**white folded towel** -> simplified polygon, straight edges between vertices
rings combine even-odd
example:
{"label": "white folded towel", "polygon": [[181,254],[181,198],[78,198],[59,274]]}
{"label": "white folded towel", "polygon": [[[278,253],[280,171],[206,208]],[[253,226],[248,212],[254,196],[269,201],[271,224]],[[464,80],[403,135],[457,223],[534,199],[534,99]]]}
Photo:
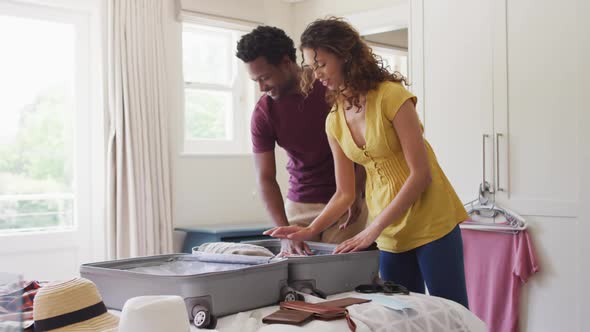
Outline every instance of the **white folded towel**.
{"label": "white folded towel", "polygon": [[256,256],[273,257],[274,255],[271,251],[266,248],[261,246],[243,243],[223,242],[211,242],[202,244],[198,247],[197,251],[209,253],[224,254],[236,254],[241,255]]}

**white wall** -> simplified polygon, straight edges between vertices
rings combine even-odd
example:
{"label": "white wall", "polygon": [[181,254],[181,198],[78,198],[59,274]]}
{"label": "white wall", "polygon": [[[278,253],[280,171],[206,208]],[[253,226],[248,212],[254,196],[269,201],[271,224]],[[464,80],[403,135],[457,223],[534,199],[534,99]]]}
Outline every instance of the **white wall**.
{"label": "white wall", "polygon": [[384,32],[375,34],[365,35],[364,38],[368,41],[386,45],[407,50],[408,48],[408,29],[400,29],[400,30]]}
{"label": "white wall", "polygon": [[[590,132],[587,127],[590,122],[590,102],[586,96],[583,102],[580,123],[580,132],[584,134],[581,140],[583,148],[581,152],[582,168],[582,174],[580,190],[580,208],[584,213],[584,217],[580,219],[580,231],[578,234],[578,240],[581,245],[580,252],[580,267],[579,272],[581,281],[579,296],[581,299],[580,304],[579,331],[590,331],[590,302],[586,299],[590,298],[590,286],[587,282],[587,278],[590,273],[590,241],[587,239],[590,234],[590,215],[585,208],[590,206],[590,165],[590,149],[587,144],[590,142]],[[590,91],[590,63],[587,59],[590,59],[590,36],[587,32],[590,28],[590,24],[586,19],[590,13],[590,2],[586,1],[579,1],[580,6],[577,11],[578,15],[578,22],[585,22],[586,29],[581,29],[580,33],[580,58],[585,60],[580,62],[584,65],[580,69],[584,78],[582,86],[572,88],[578,88],[577,94],[587,96],[587,92]]]}
{"label": "white wall", "polygon": [[[268,25],[276,26],[281,28],[289,34],[293,31],[294,18],[292,5],[280,0],[181,0],[182,8],[197,12],[262,23]],[[166,0],[170,2],[176,0]]]}
{"label": "white wall", "polygon": [[[268,218],[257,193],[252,156],[248,155],[238,156],[181,156],[183,99],[181,23],[175,19],[175,0],[167,0],[166,25],[166,44],[167,70],[169,91],[168,102],[170,118],[173,188],[173,217],[175,226],[193,226],[201,224],[230,223],[260,223],[267,222]],[[280,27],[291,35],[293,28],[292,5],[277,0],[225,0],[221,1],[205,0],[183,0],[183,8],[203,13],[263,23]],[[277,149],[278,160],[277,165],[278,178],[284,195],[286,192],[288,177],[284,167],[287,159],[281,149]]]}
{"label": "white wall", "polygon": [[[295,4],[296,13],[295,22],[295,28],[294,32],[297,37],[297,45],[299,41],[299,37],[309,23],[316,19],[328,16],[337,16],[346,17],[360,30],[365,30],[361,23],[354,22],[357,14],[362,13],[381,13],[386,15],[379,15],[374,18],[377,20],[399,20],[401,25],[407,23],[408,13],[404,8],[408,5],[408,0],[365,0],[361,1],[351,0],[342,0],[338,1],[330,0],[308,0]],[[372,31],[366,33],[376,33],[394,29],[387,29],[382,31]]]}

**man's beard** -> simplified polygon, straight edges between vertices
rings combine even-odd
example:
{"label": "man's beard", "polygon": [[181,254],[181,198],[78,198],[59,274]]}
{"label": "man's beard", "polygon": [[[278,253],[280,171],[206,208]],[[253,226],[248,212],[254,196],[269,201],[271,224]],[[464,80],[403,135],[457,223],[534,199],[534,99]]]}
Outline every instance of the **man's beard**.
{"label": "man's beard", "polygon": [[283,84],[280,88],[280,95],[284,95],[296,91],[296,87],[297,81],[295,77],[292,77]]}

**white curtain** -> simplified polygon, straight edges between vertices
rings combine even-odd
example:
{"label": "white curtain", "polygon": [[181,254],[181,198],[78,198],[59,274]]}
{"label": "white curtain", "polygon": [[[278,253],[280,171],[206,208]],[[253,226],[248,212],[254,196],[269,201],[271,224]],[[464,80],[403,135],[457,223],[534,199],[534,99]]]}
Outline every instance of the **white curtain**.
{"label": "white curtain", "polygon": [[109,125],[107,179],[107,227],[108,255],[110,259],[168,253],[172,251],[172,222],[170,176],[167,115],[165,111],[165,74],[163,10],[163,0],[108,0],[108,14],[107,54],[109,111],[107,116]]}

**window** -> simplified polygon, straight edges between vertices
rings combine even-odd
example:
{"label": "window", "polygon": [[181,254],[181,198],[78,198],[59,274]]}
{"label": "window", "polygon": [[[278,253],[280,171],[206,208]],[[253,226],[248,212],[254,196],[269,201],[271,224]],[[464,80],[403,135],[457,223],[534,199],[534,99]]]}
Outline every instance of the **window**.
{"label": "window", "polygon": [[5,92],[0,100],[0,232],[54,228],[66,228],[74,226],[74,207],[75,203],[74,186],[75,171],[74,162],[74,126],[76,58],[76,28],[75,24],[24,17],[0,15],[0,38],[4,46],[0,56],[0,90]]}
{"label": "window", "polygon": [[236,44],[245,31],[191,23],[183,23],[183,38],[184,110],[184,154],[242,154],[250,152],[249,124],[255,96],[254,84],[248,79],[246,71],[235,55]]}
{"label": "window", "polygon": [[[78,12],[64,7],[53,7],[22,3],[0,3],[0,39],[4,45],[0,56],[0,89],[3,93],[0,99],[0,235],[3,241],[8,241],[9,235],[17,232],[31,234],[62,231],[80,235],[80,229],[88,230],[91,226],[91,195],[98,195],[99,189],[90,187],[91,181],[100,181],[102,175],[94,172],[100,167],[92,167],[91,158],[98,162],[104,162],[102,158],[91,157],[91,151],[100,154],[95,144],[102,141],[100,90],[101,86],[97,56],[90,52],[90,47],[96,47],[97,36],[90,32],[91,20],[95,19],[89,8],[94,4],[86,0],[87,7],[80,5]],[[91,90],[91,75],[96,89]]]}
{"label": "window", "polygon": [[375,44],[369,44],[375,54],[381,56],[386,67],[389,67],[390,71],[393,72],[397,71],[407,78],[408,76],[408,53],[397,49],[374,45]]}

